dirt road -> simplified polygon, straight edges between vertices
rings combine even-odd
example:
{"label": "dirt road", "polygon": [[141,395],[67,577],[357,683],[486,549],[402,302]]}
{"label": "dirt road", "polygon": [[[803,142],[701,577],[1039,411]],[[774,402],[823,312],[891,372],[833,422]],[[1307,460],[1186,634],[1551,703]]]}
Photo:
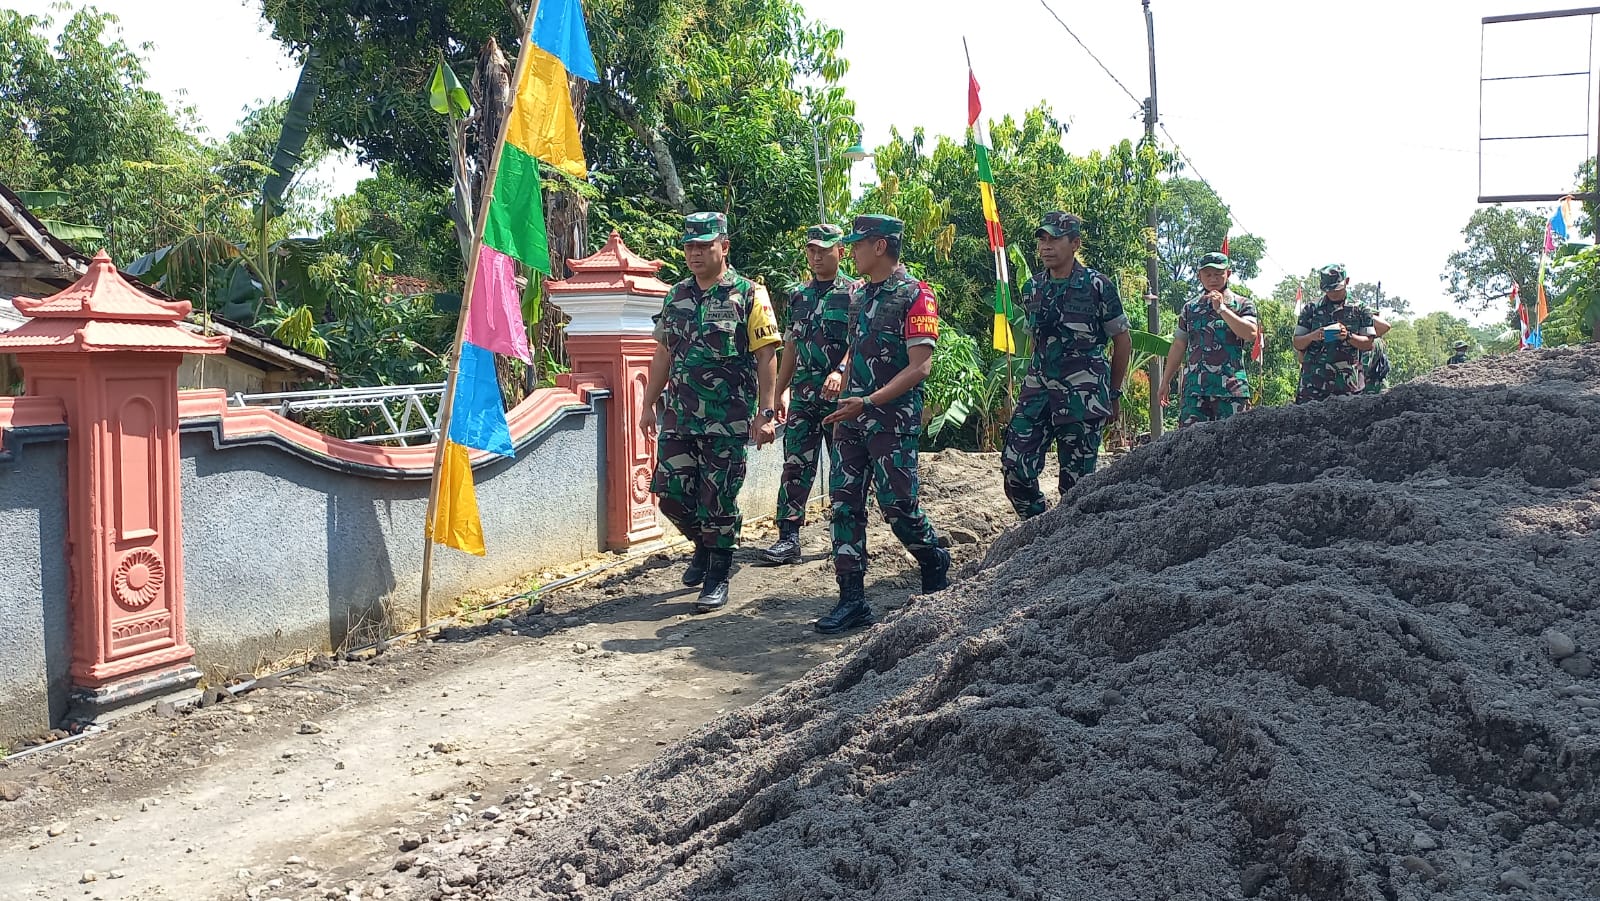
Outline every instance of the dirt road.
{"label": "dirt road", "polygon": [[[136,899],[140,901],[445,896],[475,880],[476,857],[494,850],[522,822],[566,815],[588,793],[723,712],[750,703],[853,645],[861,635],[825,639],[809,623],[831,606],[833,587],[824,522],[805,530],[807,560],[799,566],[766,569],[741,550],[731,606],[716,616],[692,616],[693,590],[680,586],[681,551],[653,555],[545,599],[544,613],[505,608],[510,616],[358,662],[334,661],[205,709],[145,713],[63,748],[0,765],[0,899]],[[958,564],[976,561],[991,537],[1014,520],[1001,495],[995,457],[948,452],[924,457],[925,498],[937,526],[951,537]],[[881,611],[906,603],[916,583],[915,567],[881,523],[872,524],[869,596]],[[750,549],[773,540],[771,527],[749,527],[744,540]]]}

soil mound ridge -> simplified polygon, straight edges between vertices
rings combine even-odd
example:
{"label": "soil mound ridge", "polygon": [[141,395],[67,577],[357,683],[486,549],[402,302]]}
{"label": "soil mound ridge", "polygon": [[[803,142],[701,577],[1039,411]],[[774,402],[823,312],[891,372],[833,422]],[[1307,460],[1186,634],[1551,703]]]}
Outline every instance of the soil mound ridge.
{"label": "soil mound ridge", "polygon": [[1544,351],[1458,366],[1382,395],[1267,411],[1173,435],[1084,481],[1061,507],[998,538],[985,560],[949,591],[921,600],[863,637],[855,651],[749,707],[721,718],[618,784],[584,816],[537,832],[500,855],[481,890],[502,898],[932,899],[1362,899],[1600,897],[1600,693],[1590,652],[1600,639],[1600,349]]}

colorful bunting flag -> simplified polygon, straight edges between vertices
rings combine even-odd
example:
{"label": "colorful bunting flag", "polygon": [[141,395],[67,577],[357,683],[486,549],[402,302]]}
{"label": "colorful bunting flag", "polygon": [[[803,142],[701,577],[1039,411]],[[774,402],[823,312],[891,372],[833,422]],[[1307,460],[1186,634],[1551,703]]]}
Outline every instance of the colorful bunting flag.
{"label": "colorful bunting flag", "polygon": [[481,249],[471,292],[473,302],[468,309],[464,340],[479,347],[528,362],[532,361],[526,326],[522,317],[520,292],[516,280],[516,262],[510,257],[486,246]]}
{"label": "colorful bunting flag", "polygon": [[995,261],[996,288],[994,301],[992,346],[995,350],[1008,354],[1015,354],[1016,348],[1011,322],[1013,306],[1011,297],[1003,231],[994,192],[994,181],[988,153],[979,121],[981,116],[980,90],[969,62],[968,115],[970,128],[974,129],[975,153],[981,203],[989,245]]}
{"label": "colorful bunting flag", "polygon": [[1520,285],[1514,283],[1511,294],[1511,299],[1520,323],[1519,349],[1525,350],[1530,347],[1530,332],[1527,311],[1520,298]]}
{"label": "colorful bunting flag", "polygon": [[469,343],[463,343],[461,353],[448,436],[451,441],[466,447],[509,457],[515,455],[497,376],[493,352]]}
{"label": "colorful bunting flag", "polygon": [[438,496],[433,520],[427,524],[427,536],[435,542],[478,556],[486,556],[486,549],[472,475],[469,454],[466,448],[444,438],[444,455],[438,478]]}
{"label": "colorful bunting flag", "polygon": [[583,9],[580,0],[543,0],[538,7],[532,31],[533,43],[558,59],[568,74],[595,83],[600,80],[588,36]]}
{"label": "colorful bunting flag", "polygon": [[1226,256],[1229,252],[1229,236],[1225,234],[1221,249],[1221,253]]}
{"label": "colorful bunting flag", "polygon": [[1563,209],[1559,206],[1551,218],[1547,229],[1547,233],[1551,232],[1565,243],[1568,239],[1568,228]]}
{"label": "colorful bunting flag", "polygon": [[516,89],[488,212],[483,243],[547,275],[551,273],[538,163],[539,159],[579,179],[587,176],[586,164],[568,86],[568,72],[587,78],[595,73],[579,0],[547,0],[537,9],[533,39],[523,52],[529,56]]}
{"label": "colorful bunting flag", "polygon": [[[486,554],[467,449],[515,456],[498,381],[494,353],[532,361],[516,278],[516,262],[549,276],[552,270],[542,200],[540,160],[578,179],[588,176],[581,138],[569,90],[569,76],[599,81],[580,0],[545,0],[539,3],[519,63],[519,77],[492,179],[483,227],[465,296],[454,389],[445,436],[441,436],[433,518],[425,528],[434,541],[478,555]],[[450,98],[452,76],[431,86],[435,106]]]}

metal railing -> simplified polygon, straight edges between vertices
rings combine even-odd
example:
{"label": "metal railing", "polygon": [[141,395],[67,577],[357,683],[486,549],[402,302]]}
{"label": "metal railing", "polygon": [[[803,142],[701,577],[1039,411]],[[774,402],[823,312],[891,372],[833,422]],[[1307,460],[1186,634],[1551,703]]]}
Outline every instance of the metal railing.
{"label": "metal railing", "polygon": [[235,393],[229,399],[229,405],[236,408],[255,407],[272,409],[287,419],[295,419],[295,413],[336,410],[366,410],[375,412],[387,429],[384,433],[353,437],[347,440],[359,443],[377,443],[425,437],[429,442],[436,439],[438,430],[435,415],[423,402],[430,398],[435,412],[444,390],[444,382],[404,386],[390,386],[253,394]]}

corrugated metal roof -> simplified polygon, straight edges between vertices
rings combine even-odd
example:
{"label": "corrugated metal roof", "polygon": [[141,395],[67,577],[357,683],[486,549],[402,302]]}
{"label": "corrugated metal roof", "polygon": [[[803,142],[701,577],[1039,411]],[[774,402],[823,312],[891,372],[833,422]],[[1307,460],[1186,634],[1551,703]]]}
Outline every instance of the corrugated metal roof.
{"label": "corrugated metal roof", "polygon": [[7,295],[0,295],[0,332],[8,331],[27,321],[27,317],[19,313],[11,301],[11,297]]}

